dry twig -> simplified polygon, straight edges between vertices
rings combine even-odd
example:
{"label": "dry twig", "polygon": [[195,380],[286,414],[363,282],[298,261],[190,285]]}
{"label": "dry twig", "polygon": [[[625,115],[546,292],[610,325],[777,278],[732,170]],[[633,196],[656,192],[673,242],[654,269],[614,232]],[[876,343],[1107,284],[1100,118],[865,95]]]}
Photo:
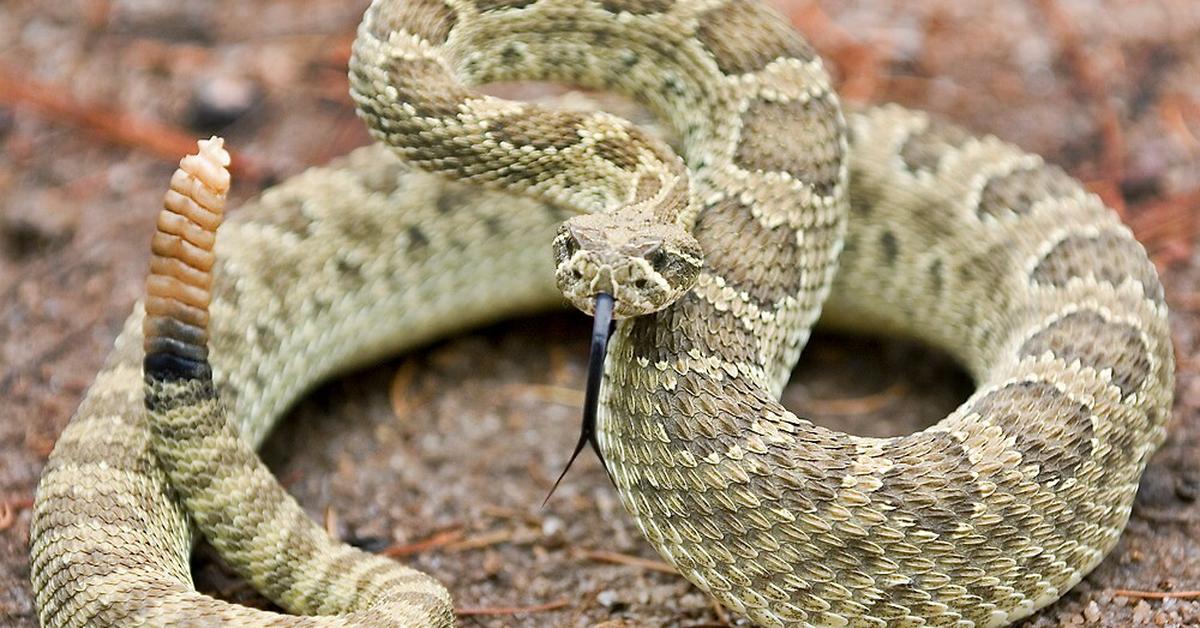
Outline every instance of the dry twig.
{"label": "dry twig", "polygon": [[512,394],[526,394],[543,403],[551,403],[576,408],[582,408],[584,401],[584,392],[579,389],[568,387],[543,384],[515,384],[511,386]]}
{"label": "dry twig", "polygon": [[513,520],[519,520],[532,527],[540,528],[543,524],[543,518],[537,514],[529,512],[501,506],[488,504],[482,507],[482,512],[487,516],[510,521]]}
{"label": "dry twig", "polygon": [[[137,118],[121,111],[98,105],[81,103],[68,96],[70,90],[37,82],[0,65],[0,104],[23,108],[49,119],[81,128],[106,141],[148,152],[156,156],[173,162],[194,150],[196,138],[194,133],[164,124]],[[235,154],[230,169],[240,180],[258,181],[265,177],[267,169],[244,155]]]}
{"label": "dry twig", "polygon": [[403,545],[393,545],[381,551],[382,555],[394,558],[406,557],[449,545],[462,539],[463,535],[460,526],[438,532],[426,539]]}
{"label": "dry twig", "polygon": [[16,522],[16,517],[20,512],[33,506],[33,499],[30,497],[21,497],[0,502],[0,532],[9,528]]}
{"label": "dry twig", "polygon": [[562,609],[568,605],[569,601],[565,597],[555,601],[538,605],[526,606],[496,607],[465,607],[456,609],[455,614],[460,617],[471,616],[496,616],[545,612]]}
{"label": "dry twig", "polygon": [[1198,519],[1196,514],[1188,512],[1181,512],[1136,508],[1134,512],[1137,517],[1149,521],[1160,523],[1196,523]]}
{"label": "dry twig", "polygon": [[331,537],[338,538],[338,518],[335,510],[330,506],[326,506],[324,510],[324,527],[326,531]]}
{"label": "dry twig", "polygon": [[725,626],[731,626],[731,620],[728,614],[722,605],[714,599],[711,602],[712,608],[718,619],[719,624]]}
{"label": "dry twig", "polygon": [[12,526],[16,518],[16,509],[11,506],[10,503],[6,501],[7,502],[0,502],[0,531],[6,530]]}
{"label": "dry twig", "polygon": [[908,390],[908,385],[901,381],[892,384],[882,391],[861,397],[840,399],[812,399],[805,402],[805,410],[816,414],[857,415],[870,413],[886,407],[905,394]]}
{"label": "dry twig", "polygon": [[1109,591],[1113,596],[1118,596],[1137,599],[1154,599],[1158,600],[1173,599],[1187,599],[1200,598],[1200,590],[1176,591],[1146,591],[1122,589],[1113,589]]}
{"label": "dry twig", "polygon": [[580,550],[580,555],[592,561],[632,566],[656,572],[674,574],[678,573],[672,566],[666,563],[613,552],[598,550],[586,550]]}
{"label": "dry twig", "polygon": [[489,532],[452,543],[447,546],[448,551],[457,552],[479,549],[506,542],[512,540],[515,535],[514,531],[510,529],[502,529]]}
{"label": "dry twig", "polygon": [[1140,204],[1131,209],[1129,223],[1136,237],[1152,252],[1156,252],[1173,242],[1182,242],[1187,250],[1183,253],[1190,253],[1191,249],[1200,233],[1200,214],[1197,210],[1200,206],[1200,189],[1195,189],[1181,194]]}
{"label": "dry twig", "polygon": [[394,416],[404,419],[409,415],[413,404],[411,400],[414,396],[410,391],[417,371],[417,364],[415,360],[409,359],[402,363],[396,372],[389,387],[389,398]]}

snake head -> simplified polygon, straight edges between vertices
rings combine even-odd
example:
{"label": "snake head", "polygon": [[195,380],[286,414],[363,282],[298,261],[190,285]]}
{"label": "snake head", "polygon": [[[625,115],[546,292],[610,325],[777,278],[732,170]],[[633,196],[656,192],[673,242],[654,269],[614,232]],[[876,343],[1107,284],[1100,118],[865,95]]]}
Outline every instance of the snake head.
{"label": "snake head", "polygon": [[653,313],[671,305],[694,286],[703,263],[701,247],[694,237],[680,225],[647,222],[622,213],[606,214],[575,215],[562,224],[553,243],[558,288],[573,305],[589,315],[593,314],[597,295],[608,294],[615,300],[613,318],[620,319]]}

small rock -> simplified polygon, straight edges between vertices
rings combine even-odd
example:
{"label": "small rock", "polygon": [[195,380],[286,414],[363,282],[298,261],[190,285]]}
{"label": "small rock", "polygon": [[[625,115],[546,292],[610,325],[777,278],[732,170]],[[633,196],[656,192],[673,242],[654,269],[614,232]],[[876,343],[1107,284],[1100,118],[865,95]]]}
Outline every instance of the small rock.
{"label": "small rock", "polygon": [[495,578],[502,570],[504,565],[503,560],[499,552],[490,549],[485,555],[483,563],[483,569],[484,573],[487,578]]}
{"label": "small rock", "polygon": [[551,516],[543,520],[540,532],[540,537],[539,542],[545,547],[549,549],[556,549],[566,545],[566,527],[562,519]]}
{"label": "small rock", "polygon": [[597,596],[597,601],[604,606],[609,606],[615,602],[617,598],[617,594],[611,590],[603,590]]}
{"label": "small rock", "polygon": [[547,537],[551,537],[562,532],[564,528],[564,523],[559,517],[549,516],[542,522],[542,534]]}
{"label": "small rock", "polygon": [[68,243],[73,237],[77,227],[78,215],[70,210],[71,203],[55,203],[48,197],[32,200],[28,203],[19,203],[7,213],[0,216],[0,250],[10,259],[18,261],[42,254],[53,252]]}
{"label": "small rock", "polygon": [[1090,622],[1098,622],[1102,615],[1101,610],[1096,601],[1091,600],[1083,610],[1083,614],[1086,620]]}
{"label": "small rock", "polygon": [[1133,615],[1134,623],[1141,624],[1147,624],[1151,622],[1153,617],[1153,611],[1150,605],[1145,600],[1141,600],[1133,607]]}
{"label": "small rock", "polygon": [[186,123],[195,130],[206,132],[216,132],[231,124],[244,116],[261,101],[261,93],[254,83],[245,79],[220,76],[205,81],[193,92]]}
{"label": "small rock", "polygon": [[1200,495],[1200,475],[1193,472],[1185,472],[1176,478],[1175,487],[1175,495],[1185,502],[1195,502]]}
{"label": "small rock", "polygon": [[624,605],[619,598],[619,594],[611,589],[607,589],[597,594],[597,602],[611,610],[617,610],[617,606],[624,606]]}

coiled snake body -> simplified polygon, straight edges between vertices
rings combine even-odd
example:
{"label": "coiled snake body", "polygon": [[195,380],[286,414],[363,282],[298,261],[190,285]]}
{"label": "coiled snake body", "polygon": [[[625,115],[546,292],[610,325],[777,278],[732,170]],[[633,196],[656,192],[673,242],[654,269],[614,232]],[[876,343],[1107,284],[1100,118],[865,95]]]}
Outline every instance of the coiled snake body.
{"label": "coiled snake body", "polygon": [[[32,533],[32,579],[44,625],[261,625],[442,624],[452,622],[449,595],[428,576],[329,540],[274,481],[251,450],[299,394],[334,373],[466,327],[571,300],[586,309],[597,290],[616,294],[621,321],[610,349],[599,421],[599,442],[624,504],[664,559],[730,609],[764,625],[1000,625],[1024,617],[1065,593],[1110,551],[1126,521],[1141,472],[1163,435],[1171,401],[1173,362],[1161,285],[1146,255],[1114,214],[1061,171],[994,138],[980,138],[895,106],[842,115],[818,58],[778,17],[749,0],[375,0],[360,29],[351,71],[354,96],[373,133],[385,141],[285,182],[238,212],[209,252],[226,181],[220,145],[209,144],[177,172],[159,228],[146,307],[138,307],[47,464],[39,489]],[[861,438],[820,428],[784,409],[776,399],[828,293],[822,316],[833,326],[913,336],[954,353],[979,385],[958,411],[922,432],[895,438]],[[554,112],[476,95],[463,85],[514,78],[552,79],[627,92],[658,114],[679,138],[684,165],[659,143],[610,115]],[[188,569],[193,521],[233,567],[288,611],[321,617],[285,617],[208,598],[193,590]],[[419,167],[494,189],[482,190],[409,169],[391,151]],[[149,331],[143,381],[142,325]],[[554,241],[557,271],[544,249]]]}

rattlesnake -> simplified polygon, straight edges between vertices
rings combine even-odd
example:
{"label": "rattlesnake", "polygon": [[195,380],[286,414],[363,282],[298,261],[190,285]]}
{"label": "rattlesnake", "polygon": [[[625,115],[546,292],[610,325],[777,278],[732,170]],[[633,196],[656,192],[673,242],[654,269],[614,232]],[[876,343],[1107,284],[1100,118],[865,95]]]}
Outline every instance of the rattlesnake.
{"label": "rattlesnake", "polygon": [[[1174,368],[1162,291],[1152,264],[1115,214],[1058,169],[995,138],[980,138],[895,105],[842,114],[819,59],[778,17],[749,0],[375,0],[359,30],[351,73],[354,97],[380,143],[293,178],[238,211],[216,242],[211,317],[200,306],[207,300],[208,252],[224,185],[223,153],[215,142],[182,164],[158,227],[147,311],[138,306],[43,472],[32,530],[32,577],[42,624],[258,625],[437,624],[452,622],[449,595],[427,576],[328,540],[271,478],[251,452],[296,397],[329,375],[472,325],[551,306],[561,300],[546,245],[556,243],[558,285],[585,310],[597,291],[616,292],[625,320],[615,329],[601,397],[597,440],[624,504],[665,559],[725,606],[763,625],[997,625],[1016,620],[1057,599],[1102,559],[1123,529],[1145,461],[1162,440],[1171,401]],[[800,420],[776,401],[827,293],[823,316],[833,326],[914,337],[952,352],[975,378],[978,390],[952,415],[916,435],[884,439],[852,437]],[[559,113],[474,95],[454,77],[470,83],[533,77],[627,92],[660,116],[679,139],[683,163],[652,138],[603,113]],[[190,512],[229,563],[290,612],[335,616],[290,618],[207,598],[190,586]],[[542,200],[477,189],[409,169],[391,150],[418,166]],[[143,412],[142,324],[150,329],[145,384],[154,422]],[[207,382],[206,339],[211,342],[212,382]]]}

